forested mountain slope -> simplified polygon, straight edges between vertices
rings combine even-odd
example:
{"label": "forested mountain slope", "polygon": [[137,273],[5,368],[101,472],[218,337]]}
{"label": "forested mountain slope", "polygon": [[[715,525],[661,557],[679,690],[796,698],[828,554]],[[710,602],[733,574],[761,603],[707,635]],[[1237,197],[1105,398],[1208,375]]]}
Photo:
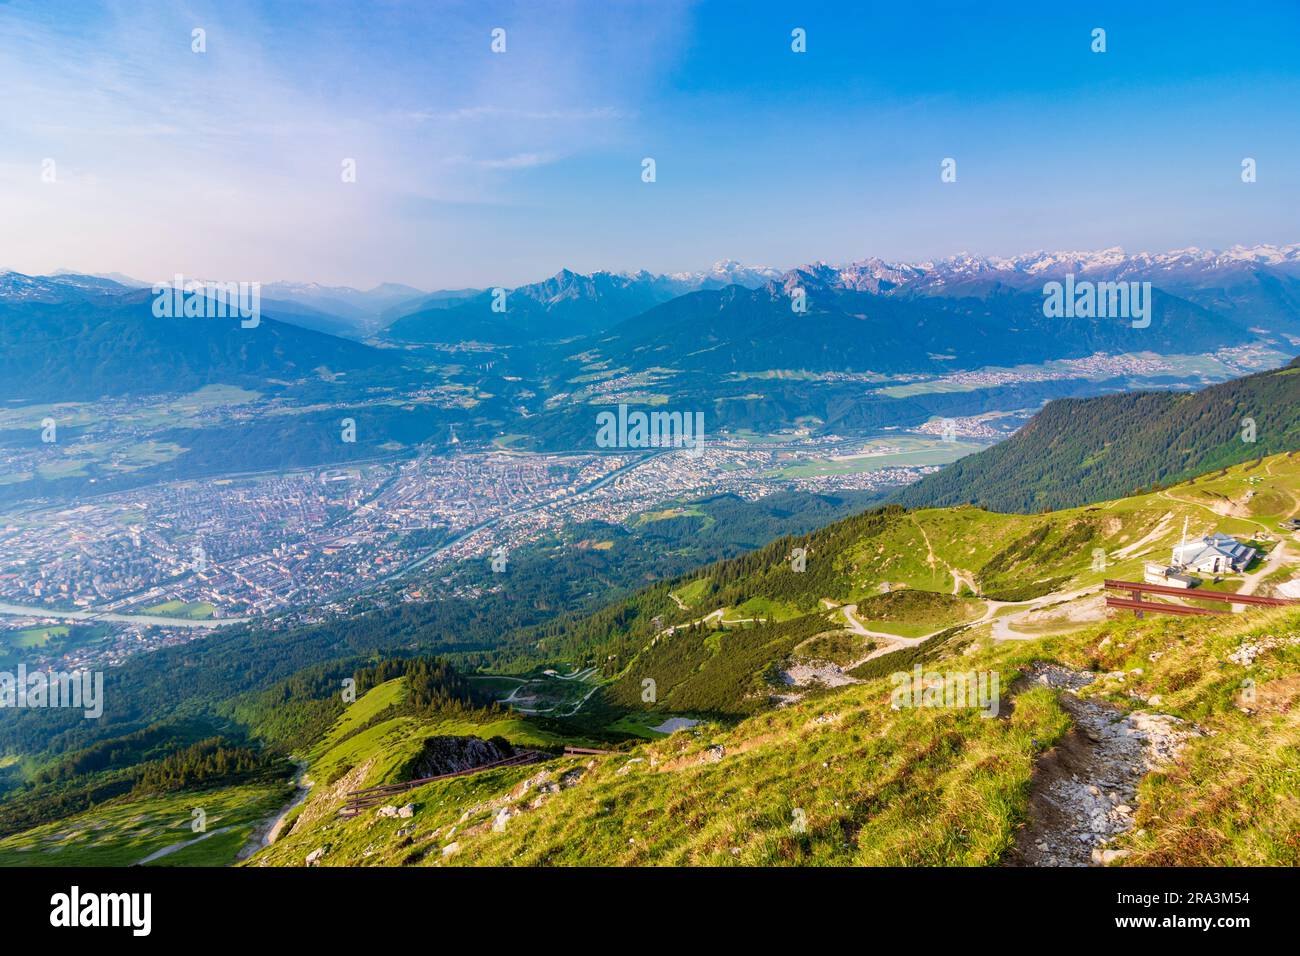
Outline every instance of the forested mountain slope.
{"label": "forested mountain slope", "polygon": [[1176,482],[1200,473],[1300,447],[1300,362],[1297,358],[1286,367],[1219,384],[1194,393],[1134,392],[1083,399],[1063,399],[1050,402],[1022,429],[1006,441],[957,462],[901,491],[895,499],[906,507],[932,507],[971,503],[991,510],[1026,512],[1075,506],[1130,494],[1153,485]]}

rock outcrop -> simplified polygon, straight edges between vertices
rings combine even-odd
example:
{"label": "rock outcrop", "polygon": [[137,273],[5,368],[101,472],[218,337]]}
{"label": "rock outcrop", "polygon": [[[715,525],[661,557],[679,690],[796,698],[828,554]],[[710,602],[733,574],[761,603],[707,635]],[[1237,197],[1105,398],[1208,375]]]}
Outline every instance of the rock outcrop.
{"label": "rock outcrop", "polygon": [[486,740],[470,736],[440,736],[427,739],[420,753],[407,768],[405,779],[417,779],[464,771],[502,760],[514,755],[515,751],[509,742],[499,737]]}

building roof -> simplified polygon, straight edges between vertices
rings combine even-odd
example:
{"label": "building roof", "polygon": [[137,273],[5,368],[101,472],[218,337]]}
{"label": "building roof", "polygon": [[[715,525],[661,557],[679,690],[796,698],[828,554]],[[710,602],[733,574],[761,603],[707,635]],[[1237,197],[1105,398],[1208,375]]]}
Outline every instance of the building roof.
{"label": "building roof", "polygon": [[1254,548],[1248,546],[1227,535],[1217,533],[1175,547],[1173,552],[1175,563],[1190,565],[1218,556],[1235,565],[1249,562],[1256,552]]}

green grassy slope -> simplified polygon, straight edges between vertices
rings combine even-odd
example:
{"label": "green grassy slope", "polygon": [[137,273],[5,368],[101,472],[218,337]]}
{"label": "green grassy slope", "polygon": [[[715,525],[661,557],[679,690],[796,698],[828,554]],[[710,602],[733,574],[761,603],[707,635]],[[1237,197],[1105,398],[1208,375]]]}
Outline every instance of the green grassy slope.
{"label": "green grassy slope", "polygon": [[[248,785],[201,791],[176,793],[143,799],[122,799],[0,839],[0,866],[127,866],[139,863],[156,851],[194,841],[193,845],[158,859],[149,865],[226,865],[234,862],[241,847],[247,842],[256,827],[288,799],[291,789],[277,785]],[[204,811],[206,831],[194,832],[195,810]]]}
{"label": "green grassy slope", "polygon": [[[547,764],[433,784],[403,796],[417,807],[410,820],[386,820],[369,813],[344,821],[333,815],[343,798],[338,790],[319,792],[291,833],[251,861],[251,865],[300,865],[308,853],[325,846],[324,865],[469,864],[523,865],[804,864],[994,865],[1006,861],[1027,816],[1037,759],[1061,740],[1071,723],[1054,689],[1015,681],[1029,664],[1046,661],[1115,676],[1080,692],[1123,711],[1160,709],[1198,728],[1176,764],[1143,779],[1134,829],[1115,844],[1131,853],[1124,863],[1300,865],[1300,803],[1295,799],[1294,774],[1300,771],[1300,612],[1271,611],[1222,621],[1114,620],[1039,642],[998,642],[976,632],[957,635],[924,665],[927,670],[998,671],[1005,701],[999,718],[957,708],[891,708],[891,680],[882,677],[727,726],[708,723],[612,757],[560,758]],[[1232,659],[1243,645],[1280,637],[1252,660]],[[1240,690],[1253,680],[1258,701],[1249,712],[1240,706]]]}

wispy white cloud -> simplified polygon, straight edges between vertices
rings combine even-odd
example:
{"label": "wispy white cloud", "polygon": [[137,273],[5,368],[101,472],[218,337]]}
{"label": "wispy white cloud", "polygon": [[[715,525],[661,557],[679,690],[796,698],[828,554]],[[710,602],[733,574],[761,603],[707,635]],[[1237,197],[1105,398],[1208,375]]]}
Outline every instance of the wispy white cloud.
{"label": "wispy white cloud", "polygon": [[444,159],[446,165],[465,165],[487,170],[508,170],[527,169],[554,163],[560,159],[559,155],[543,153],[521,153],[501,158],[478,158],[462,155],[449,156]]}
{"label": "wispy white cloud", "polygon": [[397,115],[398,119],[420,123],[425,122],[455,122],[485,120],[498,121],[583,122],[634,118],[637,113],[610,106],[546,110],[513,108],[496,106],[474,106],[448,110],[420,110],[408,111]]}

